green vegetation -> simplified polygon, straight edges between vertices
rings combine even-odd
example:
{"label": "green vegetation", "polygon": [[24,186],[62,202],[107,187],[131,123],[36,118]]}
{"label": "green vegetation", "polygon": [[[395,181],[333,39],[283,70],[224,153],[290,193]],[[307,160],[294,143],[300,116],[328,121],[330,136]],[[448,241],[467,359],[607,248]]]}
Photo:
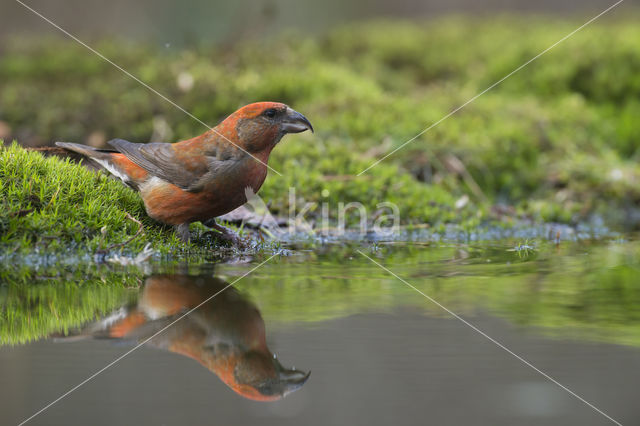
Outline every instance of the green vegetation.
{"label": "green vegetation", "polygon": [[148,241],[159,249],[183,246],[171,230],[154,225],[144,212],[144,208],[138,194],[102,173],[95,173],[69,161],[56,158],[45,158],[37,152],[27,151],[16,144],[12,145],[0,150],[0,192],[2,196],[0,212],[0,245],[5,253],[35,250],[50,255],[72,247],[84,252],[108,249],[112,244],[125,242],[135,235],[140,227],[126,214],[145,222],[144,238],[133,238],[127,248],[140,251]]}
{"label": "green vegetation", "polygon": [[[359,177],[360,172],[579,26],[584,20],[507,16],[485,19],[450,18],[427,22],[379,22],[351,25],[314,38],[287,33],[271,39],[243,41],[231,46],[192,45],[177,51],[121,40],[93,40],[90,45],[212,126],[241,105],[259,100],[282,100],[311,118],[317,134],[290,135],[275,150],[270,164],[284,175],[270,174],[260,194],[275,215],[289,215],[289,187],[295,187],[298,210],[306,202],[318,203],[306,217],[313,219],[326,202],[334,220],[340,203],[362,202],[372,214],[382,201],[398,204],[404,228],[428,229],[415,244],[375,244],[362,250],[452,310],[471,320],[476,312],[486,312],[536,333],[640,347],[639,243],[635,241],[589,241],[579,232],[565,232],[558,246],[543,241],[542,230],[510,242],[439,246],[424,235],[453,229],[466,236],[486,223],[507,225],[556,221],[572,225],[599,216],[610,226],[637,226],[640,195],[640,29],[634,16],[595,22]],[[138,142],[154,140],[174,141],[200,134],[205,128],[72,40],[54,39],[15,39],[0,46],[0,137],[7,141],[0,148],[0,345],[20,344],[69,330],[135,301],[147,272],[213,273],[207,263],[222,256],[218,241],[201,237],[205,227],[193,225],[197,237],[187,247],[171,231],[147,218],[138,195],[118,182],[66,160],[45,158],[8,140],[27,146],[47,145],[58,139],[99,146],[115,136]],[[337,245],[299,242],[293,251],[281,250],[278,242],[256,242],[233,263],[216,266],[215,274],[229,282],[246,274],[271,252],[282,252],[234,285],[259,307],[269,330],[293,323],[317,323],[349,315],[405,309],[445,318],[447,314],[359,255],[347,240]],[[150,242],[156,254],[145,268],[115,266],[92,261],[97,253],[136,255]]]}
{"label": "green vegetation", "polygon": [[[8,254],[23,254],[34,251],[51,255],[62,253],[71,248],[79,252],[81,257],[99,252],[107,252],[124,247],[127,252],[139,252],[148,243],[161,254],[186,254],[202,256],[211,248],[221,249],[218,240],[201,236],[207,229],[201,225],[192,225],[193,240],[189,246],[182,243],[170,227],[163,227],[146,216],[142,202],[135,192],[104,173],[96,173],[72,162],[54,157],[45,158],[40,153],[26,150],[15,143],[0,149],[0,191],[3,195],[0,212],[0,243],[6,258]],[[419,207],[426,196],[430,201],[428,206],[434,218],[454,220],[453,199],[444,190],[429,187],[412,180],[408,175],[399,176],[395,173],[378,174],[377,181],[390,183],[388,197],[372,199],[371,207],[385,200],[405,204],[408,210]],[[319,171],[308,175],[306,180],[300,183],[309,188],[319,185],[321,177]],[[255,241],[250,244],[252,249],[277,248],[277,242],[259,243]],[[417,195],[422,198],[407,202],[402,198]],[[143,234],[138,234],[140,223],[143,227]],[[385,165],[380,169],[387,170],[394,168]],[[288,188],[283,186],[282,193],[287,194]],[[337,191],[344,189],[337,184]],[[333,189],[332,184],[324,187]]]}
{"label": "green vegetation", "polygon": [[[46,158],[37,152],[26,150],[15,143],[4,147],[0,141],[0,244],[0,263],[12,262],[27,254],[37,254],[53,262],[60,260],[57,256],[68,256],[70,251],[77,262],[97,254],[110,258],[117,251],[128,255],[140,253],[148,243],[155,253],[169,257],[191,256],[192,261],[211,259],[213,248],[219,256],[234,254],[237,250],[212,235],[205,235],[209,229],[200,224],[192,224],[191,231],[193,238],[191,244],[184,244],[176,235],[172,227],[162,226],[147,216],[142,202],[138,194],[118,181],[101,172],[96,173],[68,160],[55,157]],[[277,249],[278,242],[260,241],[249,236],[246,254],[265,249]]]}
{"label": "green vegetation", "polygon": [[[242,104],[265,99],[285,101],[312,118],[318,134],[290,138],[275,151],[272,165],[285,176],[270,175],[262,195],[273,202],[274,210],[285,212],[289,201],[285,188],[295,182],[299,195],[307,200],[320,199],[320,189],[330,189],[329,203],[360,201],[368,205],[383,200],[399,202],[405,222],[461,221],[458,214],[450,211],[453,200],[467,193],[477,207],[501,202],[518,206],[518,211],[542,220],[572,221],[597,212],[614,221],[626,219],[622,213],[640,201],[639,168],[640,57],[639,30],[634,19],[602,20],[589,26],[359,178],[348,178],[381,157],[576,28],[581,21],[508,16],[485,20],[454,18],[422,23],[382,22],[350,26],[313,39],[290,34],[267,40],[242,42],[233,46],[192,46],[176,53],[120,40],[96,41],[96,49],[212,125]],[[144,142],[159,136],[169,141],[189,137],[206,129],[73,41],[52,39],[33,41],[17,40],[4,46],[0,68],[0,80],[5,82],[0,93],[0,119],[9,124],[22,143],[47,143],[53,140],[94,141],[117,136]],[[419,181],[438,186],[413,184]]]}
{"label": "green vegetation", "polygon": [[[449,18],[425,22],[373,22],[345,27],[314,38],[287,33],[271,39],[243,41],[231,46],[194,45],[175,51],[122,40],[96,40],[93,47],[211,125],[242,105],[257,100],[282,100],[308,115],[318,133],[289,136],[273,153],[271,165],[284,176],[270,174],[261,193],[275,214],[289,214],[289,187],[295,185],[298,205],[308,201],[329,203],[329,211],[335,218],[339,202],[361,201],[372,213],[383,200],[397,203],[404,224],[429,224],[437,230],[443,223],[456,223],[468,229],[496,217],[508,223],[517,218],[575,223],[599,214],[609,225],[634,225],[640,194],[640,120],[640,44],[640,32],[635,19],[598,20],[358,178],[356,174],[576,28],[583,21],[507,16],[489,19]],[[61,140],[100,144],[115,136],[135,141],[178,140],[206,131],[204,127],[70,39],[11,40],[3,46],[0,67],[0,120],[7,136],[29,146]],[[83,242],[94,250],[102,239],[98,231],[106,225],[108,242],[121,242],[137,228],[125,213],[144,219],[136,196],[105,179],[92,177],[68,164],[43,162],[12,148],[13,155],[2,154],[4,171],[0,171],[5,206],[2,213],[3,243],[24,244],[61,225],[58,241]],[[172,237],[165,230],[145,226],[146,237],[135,244]],[[44,187],[30,188],[30,162],[41,164],[32,171]],[[497,203],[516,207],[506,216],[492,214]],[[5,176],[12,176],[21,183],[10,183]],[[320,205],[307,216],[320,213]],[[456,204],[467,195],[469,202]],[[357,222],[355,212],[347,219]],[[78,176],[68,183],[66,176]]]}

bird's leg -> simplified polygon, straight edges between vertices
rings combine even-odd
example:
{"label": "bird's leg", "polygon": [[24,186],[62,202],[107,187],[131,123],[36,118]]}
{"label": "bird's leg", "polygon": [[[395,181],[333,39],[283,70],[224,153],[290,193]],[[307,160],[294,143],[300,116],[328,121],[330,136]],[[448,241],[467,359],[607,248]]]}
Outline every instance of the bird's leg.
{"label": "bird's leg", "polygon": [[240,238],[237,233],[225,227],[218,224],[215,220],[215,217],[204,222],[203,223],[204,225],[213,229],[221,233],[223,239],[229,241],[236,246],[240,245]]}
{"label": "bird's leg", "polygon": [[189,223],[184,223],[179,225],[175,226],[175,230],[179,238],[185,243],[189,243],[190,237],[189,227]]}

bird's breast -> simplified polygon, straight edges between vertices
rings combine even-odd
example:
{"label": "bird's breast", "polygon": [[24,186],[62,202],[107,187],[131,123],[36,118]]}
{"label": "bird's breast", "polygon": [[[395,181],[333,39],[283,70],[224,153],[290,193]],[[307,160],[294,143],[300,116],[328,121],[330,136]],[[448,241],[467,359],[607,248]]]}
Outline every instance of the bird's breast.
{"label": "bird's breast", "polygon": [[149,216],[160,222],[173,225],[198,221],[204,221],[225,214],[246,203],[246,188],[250,188],[255,193],[260,189],[267,175],[267,171],[265,166],[252,159],[250,164],[247,160],[226,172],[214,175],[203,183],[201,190],[194,192],[190,192],[157,177],[149,178],[140,188],[140,192]]}

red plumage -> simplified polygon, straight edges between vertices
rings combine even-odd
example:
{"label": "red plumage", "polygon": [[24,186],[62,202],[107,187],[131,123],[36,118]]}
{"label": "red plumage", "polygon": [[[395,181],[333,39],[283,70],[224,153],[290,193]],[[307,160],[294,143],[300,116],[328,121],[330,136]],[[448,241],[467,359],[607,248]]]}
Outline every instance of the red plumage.
{"label": "red plumage", "polygon": [[91,159],[140,193],[149,216],[160,222],[175,226],[184,241],[189,239],[188,225],[199,220],[229,235],[224,228],[218,226],[213,219],[233,210],[246,202],[245,188],[250,188],[254,193],[259,190],[267,175],[267,164],[271,151],[285,134],[313,130],[311,124],[303,115],[280,103],[270,102],[260,102],[247,105],[230,115],[215,128],[191,139],[171,144],[165,143],[136,144],[119,139],[108,142],[116,151],[98,150],[84,145],[59,142],[55,144],[66,149],[77,152]]}

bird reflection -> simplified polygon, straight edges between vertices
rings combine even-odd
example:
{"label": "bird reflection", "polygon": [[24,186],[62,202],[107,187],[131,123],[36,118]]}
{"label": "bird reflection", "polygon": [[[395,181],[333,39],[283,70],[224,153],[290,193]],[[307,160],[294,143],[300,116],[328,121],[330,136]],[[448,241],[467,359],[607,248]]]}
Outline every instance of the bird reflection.
{"label": "bird reflection", "polygon": [[311,373],[283,367],[267,347],[264,322],[258,309],[232,287],[220,292],[228,283],[210,276],[194,276],[171,274],[159,274],[147,278],[136,305],[124,307],[107,317],[86,326],[64,340],[87,337],[125,340],[133,343],[142,342],[193,308],[218,292],[220,293],[149,341],[150,345],[192,358],[217,375],[226,385],[245,398],[262,401],[275,401],[302,387]]}

